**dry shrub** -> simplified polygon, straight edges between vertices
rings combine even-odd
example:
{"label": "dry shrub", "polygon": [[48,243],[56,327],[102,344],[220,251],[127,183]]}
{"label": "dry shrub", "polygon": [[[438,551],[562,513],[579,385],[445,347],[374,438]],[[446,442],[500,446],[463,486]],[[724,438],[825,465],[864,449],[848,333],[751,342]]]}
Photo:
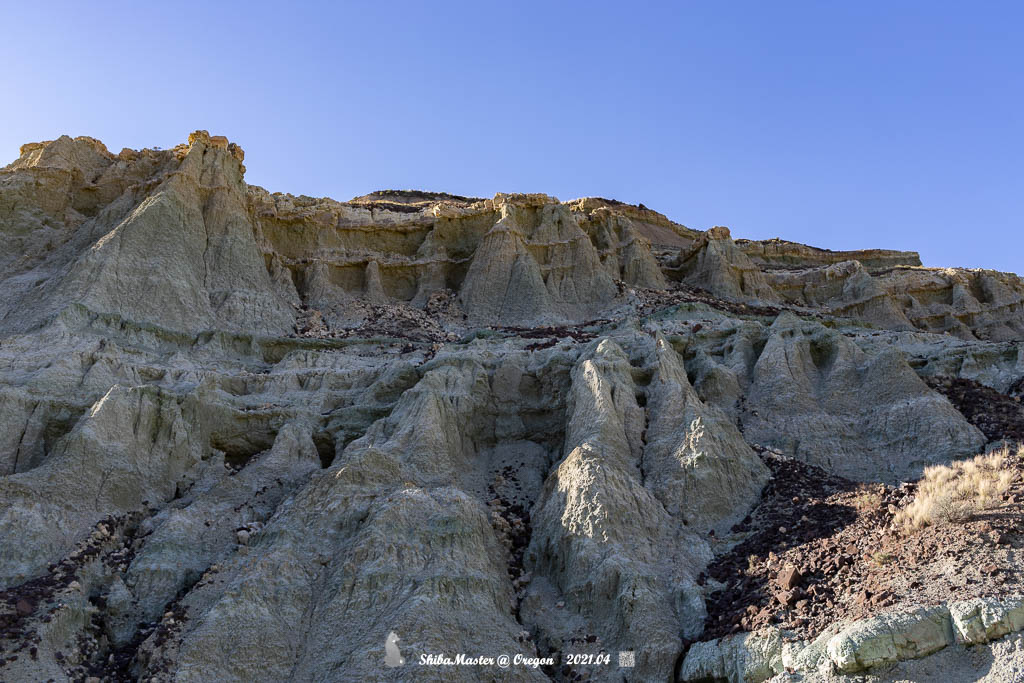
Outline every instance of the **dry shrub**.
{"label": "dry shrub", "polygon": [[1010,455],[1008,447],[999,450],[967,460],[954,462],[950,466],[938,465],[925,468],[914,501],[896,515],[894,523],[908,531],[946,521],[957,522],[964,521],[980,511],[996,505],[1018,474],[1012,469],[1004,469]]}
{"label": "dry shrub", "polygon": [[876,564],[881,566],[889,564],[896,560],[896,556],[894,554],[880,551],[872,554],[871,558]]}
{"label": "dry shrub", "polygon": [[854,504],[857,509],[861,511],[870,511],[878,509],[883,502],[883,498],[878,488],[885,489],[876,485],[862,484],[858,488],[854,500]]}

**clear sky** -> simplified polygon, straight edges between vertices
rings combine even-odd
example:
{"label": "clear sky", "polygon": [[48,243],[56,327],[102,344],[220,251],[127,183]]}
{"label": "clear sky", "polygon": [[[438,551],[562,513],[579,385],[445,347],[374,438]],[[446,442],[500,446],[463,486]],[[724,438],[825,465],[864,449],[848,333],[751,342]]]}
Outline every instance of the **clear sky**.
{"label": "clear sky", "polygon": [[984,267],[1024,272],[1021,254],[1024,207],[1024,2],[866,1],[850,2],[495,2],[261,3],[5,2],[0,9],[0,84],[3,95],[0,162],[14,160],[19,144],[68,134],[97,136],[115,152],[123,147],[174,146],[199,127],[228,137],[246,149],[247,180],[273,190],[346,199],[380,188],[416,188],[486,197],[498,191],[546,192],[562,199],[596,195],[647,205],[692,228],[728,225],[736,238],[779,237],[835,249],[876,247],[919,250],[926,265]]}

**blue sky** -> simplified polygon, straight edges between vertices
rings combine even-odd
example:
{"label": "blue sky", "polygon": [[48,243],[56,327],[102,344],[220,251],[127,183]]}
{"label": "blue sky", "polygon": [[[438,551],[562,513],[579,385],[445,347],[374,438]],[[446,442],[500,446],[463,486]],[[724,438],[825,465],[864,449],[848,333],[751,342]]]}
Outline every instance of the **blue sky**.
{"label": "blue sky", "polygon": [[1020,272],[1024,199],[1024,4],[1007,2],[758,2],[502,3],[481,2],[385,3],[5,3],[0,11],[3,108],[0,163],[15,159],[19,144],[68,134],[97,136],[111,148],[175,145],[197,127],[225,135],[245,148],[248,181],[275,190],[346,199],[380,188],[419,188],[487,197],[499,191],[545,192],[566,199],[594,194],[644,204],[696,229],[728,224],[736,238],[779,237],[835,249],[876,247],[919,250],[926,265],[958,265]]}

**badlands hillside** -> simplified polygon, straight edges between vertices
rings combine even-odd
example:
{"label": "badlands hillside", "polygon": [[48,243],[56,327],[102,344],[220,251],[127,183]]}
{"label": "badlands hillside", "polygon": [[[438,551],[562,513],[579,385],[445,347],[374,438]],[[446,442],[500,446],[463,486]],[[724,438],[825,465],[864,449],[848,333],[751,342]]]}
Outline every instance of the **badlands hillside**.
{"label": "badlands hillside", "polygon": [[[245,183],[242,149],[200,130],[175,149],[112,152],[87,136],[25,145],[0,181],[0,681],[659,681],[1024,680],[1024,467],[1016,443],[1024,438],[1024,280],[1006,272],[922,267],[917,253],[880,250],[837,252],[779,240],[733,240],[728,229],[690,230],[645,207],[593,197],[565,202],[543,195],[500,194],[484,199],[425,192],[383,191],[344,202],[275,193]],[[422,666],[421,655],[545,658],[543,665]],[[392,632],[405,663],[387,667],[385,642]]]}

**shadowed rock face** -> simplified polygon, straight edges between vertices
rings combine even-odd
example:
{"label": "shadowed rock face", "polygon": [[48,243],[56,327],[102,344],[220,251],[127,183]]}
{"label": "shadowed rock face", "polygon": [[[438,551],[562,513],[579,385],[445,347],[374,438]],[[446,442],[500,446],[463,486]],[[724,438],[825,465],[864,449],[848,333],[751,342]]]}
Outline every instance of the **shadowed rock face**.
{"label": "shadowed rock face", "polygon": [[732,240],[728,228],[716,226],[696,240],[689,253],[679,255],[677,271],[685,283],[702,288],[728,299],[766,302],[776,302],[779,297],[766,280],[764,275]]}
{"label": "shadowed rock face", "polygon": [[[563,202],[545,195],[498,194],[489,199],[416,191],[382,191],[344,202],[268,192],[245,183],[242,149],[225,138],[198,131],[175,149],[112,152],[85,137],[30,144],[0,174],[0,649],[3,680],[480,680],[578,680],[672,680],[708,618],[702,572],[758,501],[771,474],[757,454],[764,447],[856,480],[897,482],[917,476],[923,466],[975,454],[989,439],[919,377],[961,377],[1006,394],[1024,378],[1024,283],[1011,273],[921,268],[916,254],[884,251],[832,252],[780,241],[734,241],[727,229],[690,230],[647,208],[595,197]],[[554,667],[421,667],[419,657],[458,654],[554,658]],[[564,666],[563,654],[636,651],[635,668]],[[385,643],[391,633],[406,665],[385,666]],[[741,670],[741,664],[692,660],[693,671]]]}
{"label": "shadowed rock face", "polygon": [[926,465],[968,456],[980,450],[987,439],[944,399],[929,388],[911,369],[896,350],[868,356],[854,342],[813,322],[805,323],[788,313],[780,315],[770,328],[768,340],[751,373],[743,424],[748,438],[852,479],[878,479],[892,483],[918,478]]}

